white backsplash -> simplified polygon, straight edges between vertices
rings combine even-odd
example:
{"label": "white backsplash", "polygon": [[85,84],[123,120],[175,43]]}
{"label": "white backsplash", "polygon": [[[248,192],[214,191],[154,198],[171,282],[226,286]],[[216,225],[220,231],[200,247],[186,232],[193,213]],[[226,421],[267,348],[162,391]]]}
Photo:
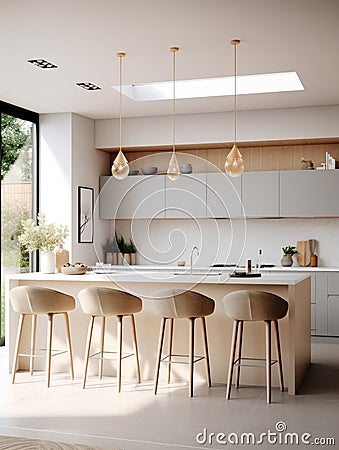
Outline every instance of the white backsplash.
{"label": "white backsplash", "polygon": [[132,236],[138,250],[137,260],[139,264],[175,264],[177,260],[185,260],[189,264],[191,248],[196,245],[201,250],[198,258],[194,257],[196,265],[204,266],[219,263],[235,263],[244,264],[246,258],[251,258],[254,262],[257,257],[259,248],[263,249],[262,263],[279,265],[282,254],[281,247],[289,245],[296,245],[297,240],[317,239],[318,245],[319,266],[339,266],[339,219],[251,219],[246,221],[236,220],[169,220],[159,219],[151,222],[147,220],[123,221],[118,221],[116,225],[117,232],[127,238]]}

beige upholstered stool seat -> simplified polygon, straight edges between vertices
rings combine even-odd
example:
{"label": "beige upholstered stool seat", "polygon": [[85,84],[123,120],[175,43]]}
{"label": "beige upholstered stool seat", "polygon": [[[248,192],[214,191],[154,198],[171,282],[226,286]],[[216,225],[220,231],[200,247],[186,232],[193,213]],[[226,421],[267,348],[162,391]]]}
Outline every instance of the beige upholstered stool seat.
{"label": "beige upholstered stool seat", "polygon": [[[267,392],[267,403],[271,403],[271,365],[278,362],[280,384],[281,392],[284,388],[279,331],[278,320],[286,316],[288,309],[288,302],[275,294],[251,290],[243,290],[227,294],[223,299],[225,311],[227,316],[234,320],[227,385],[226,398],[229,399],[230,395],[234,366],[237,366],[237,372],[236,387],[239,388],[240,370],[240,366],[244,365],[250,366],[242,362],[252,360],[257,361],[261,358],[248,358],[242,357],[242,348],[243,330],[244,322],[264,321],[266,324],[266,370]],[[273,321],[276,340],[276,344],[277,360],[271,360],[271,324]],[[236,347],[239,339],[238,354],[238,358],[235,360]]]}
{"label": "beige upholstered stool seat", "polygon": [[[161,361],[168,364],[168,383],[170,382],[171,370],[171,365],[175,362],[173,357],[182,356],[184,355],[172,354],[174,319],[189,318],[190,326],[189,351],[189,370],[190,374],[189,381],[189,396],[193,396],[193,364],[205,358],[208,386],[211,386],[211,379],[209,358],[207,334],[205,317],[214,313],[215,301],[202,294],[196,292],[190,291],[183,292],[182,290],[173,289],[157,291],[154,295],[153,306],[154,312],[162,318],[161,322],[156,370],[155,377],[154,393],[157,393],[160,368]],[[195,341],[195,319],[201,319],[205,357],[195,357],[194,353]],[[169,340],[168,355],[162,358],[164,338],[167,320],[169,320]]]}
{"label": "beige upholstered stool seat", "polygon": [[[133,337],[134,352],[136,359],[137,379],[140,384],[140,368],[135,323],[134,314],[142,311],[142,300],[135,296],[125,292],[110,288],[98,287],[92,287],[81,290],[78,295],[79,301],[83,312],[91,316],[91,319],[89,324],[84,367],[83,388],[85,388],[88,368],[89,358],[100,355],[99,362],[99,378],[102,379],[104,352],[104,345],[106,322],[107,317],[115,316],[117,319],[117,344],[118,342],[117,356],[118,392],[121,392],[121,362],[123,358],[122,353],[122,327],[123,317],[130,316],[131,320]],[[101,317],[101,330],[100,351],[90,355],[94,322],[96,317]]]}
{"label": "beige upholstered stool seat", "polygon": [[[68,348],[70,359],[70,366],[72,379],[74,379],[73,359],[70,333],[68,312],[75,309],[75,301],[74,297],[58,291],[36,286],[17,286],[11,290],[9,296],[13,309],[20,314],[19,324],[13,364],[12,377],[12,381],[14,384],[17,366],[19,356],[30,356],[30,373],[33,374],[34,368],[35,348],[37,320],[37,316],[46,314],[48,319],[47,354],[46,370],[47,374],[47,386],[50,387],[50,377],[52,350],[53,320],[55,315],[60,314],[64,315]],[[32,316],[31,345],[29,353],[19,353],[22,332],[26,316]],[[65,352],[57,352],[59,354]]]}

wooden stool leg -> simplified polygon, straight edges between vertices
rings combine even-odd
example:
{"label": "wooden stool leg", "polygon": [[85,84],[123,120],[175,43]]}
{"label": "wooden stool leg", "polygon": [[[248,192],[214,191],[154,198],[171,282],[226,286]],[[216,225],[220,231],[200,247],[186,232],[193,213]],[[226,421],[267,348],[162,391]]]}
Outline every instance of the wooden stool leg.
{"label": "wooden stool leg", "polygon": [[104,316],[102,316],[101,321],[101,331],[100,346],[100,350],[99,369],[99,377],[100,381],[102,379],[103,367],[104,347],[105,331],[106,321],[106,317]]}
{"label": "wooden stool leg", "polygon": [[207,335],[206,322],[205,317],[201,317],[201,321],[203,337],[204,352],[205,354],[206,371],[208,386],[211,387],[211,377],[210,364],[209,357],[208,342]]}
{"label": "wooden stool leg", "polygon": [[158,384],[160,367],[161,361],[162,352],[164,337],[165,332],[166,322],[167,319],[163,317],[162,319],[161,317],[161,323],[159,336],[158,353],[157,358],[157,362],[155,374],[154,395],[158,394],[157,393]]}
{"label": "wooden stool leg", "polygon": [[86,349],[84,365],[83,380],[82,388],[85,389],[87,374],[89,360],[91,345],[93,330],[95,318],[95,316],[92,316],[89,324],[87,336]]}
{"label": "wooden stool leg", "polygon": [[237,339],[239,326],[239,321],[235,320],[234,319],[233,326],[232,341],[231,346],[229,363],[228,374],[227,384],[226,395],[226,399],[230,399],[230,394],[233,375],[234,364],[234,360],[235,356]]}
{"label": "wooden stool leg", "polygon": [[121,378],[122,348],[122,326],[123,316],[119,315],[117,317],[117,344],[118,348],[117,353],[118,351],[117,366],[117,379],[118,377],[117,384],[118,391],[120,394],[121,390]]}
{"label": "wooden stool leg", "polygon": [[12,373],[12,381],[13,385],[15,381],[15,377],[17,369],[19,350],[21,339],[23,327],[26,315],[22,314],[20,314],[18,327],[16,340],[15,349],[13,360]]}
{"label": "wooden stool leg", "polygon": [[277,319],[273,321],[274,325],[275,336],[276,346],[276,350],[278,362],[279,371],[279,375],[280,387],[282,393],[284,390],[283,367],[282,369],[281,347],[280,344],[279,328]]}
{"label": "wooden stool leg", "polygon": [[34,367],[34,358],[36,341],[36,337],[37,319],[37,315],[33,314],[31,320],[32,320],[31,327],[31,337],[30,356],[30,375],[33,375]]}
{"label": "wooden stool leg", "polygon": [[53,313],[52,313],[48,313],[47,316],[48,320],[47,335],[47,356],[46,365],[47,383],[47,387],[50,387],[50,377],[51,367],[52,347],[53,323],[54,315]]}
{"label": "wooden stool leg", "polygon": [[190,372],[189,379],[189,396],[193,398],[193,389],[194,361],[194,357],[195,337],[195,318],[189,318],[190,324],[190,329],[189,350],[189,374]]}
{"label": "wooden stool leg", "polygon": [[271,403],[271,321],[265,321],[266,325],[266,373],[267,393],[267,403]]}
{"label": "wooden stool leg", "polygon": [[168,383],[170,383],[171,373],[171,361],[173,342],[173,334],[174,320],[175,319],[171,318],[169,320],[169,335],[168,354],[169,358],[168,367]]}
{"label": "wooden stool leg", "polygon": [[240,376],[240,372],[241,366],[240,367],[242,354],[242,349],[243,333],[244,321],[240,321],[239,340],[238,355],[239,365],[237,366],[236,381],[235,386],[237,390],[239,387]]}
{"label": "wooden stool leg", "polygon": [[141,381],[140,369],[139,356],[137,340],[136,328],[135,323],[135,319],[133,314],[131,314],[132,329],[133,337],[133,344],[136,361],[137,377],[138,383],[142,382]]}
{"label": "wooden stool leg", "polygon": [[67,312],[65,312],[64,314],[63,312],[65,323],[66,332],[67,344],[69,353],[70,363],[70,368],[71,378],[73,381],[74,377],[74,373],[73,356],[71,340],[70,326],[69,323],[69,317]]}

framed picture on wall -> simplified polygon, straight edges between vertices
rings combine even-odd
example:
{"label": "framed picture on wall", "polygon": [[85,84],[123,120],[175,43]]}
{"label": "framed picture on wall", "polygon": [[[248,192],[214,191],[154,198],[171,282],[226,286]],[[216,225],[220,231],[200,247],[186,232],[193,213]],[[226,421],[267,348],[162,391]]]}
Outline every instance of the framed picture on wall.
{"label": "framed picture on wall", "polygon": [[88,187],[78,186],[78,243],[93,243],[93,215],[94,193],[94,189]]}

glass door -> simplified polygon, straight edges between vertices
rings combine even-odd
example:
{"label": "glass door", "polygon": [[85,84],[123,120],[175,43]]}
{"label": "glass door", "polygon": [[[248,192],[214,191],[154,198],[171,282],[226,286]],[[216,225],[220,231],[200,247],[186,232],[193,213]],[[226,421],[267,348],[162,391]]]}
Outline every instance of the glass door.
{"label": "glass door", "polygon": [[24,218],[32,217],[36,210],[36,190],[37,186],[36,179],[37,137],[38,115],[0,102],[1,124],[1,244],[1,295],[0,318],[0,345],[4,345],[5,327],[5,276],[11,274],[31,271],[33,263],[25,250],[20,247],[18,239],[21,229],[21,223]]}

